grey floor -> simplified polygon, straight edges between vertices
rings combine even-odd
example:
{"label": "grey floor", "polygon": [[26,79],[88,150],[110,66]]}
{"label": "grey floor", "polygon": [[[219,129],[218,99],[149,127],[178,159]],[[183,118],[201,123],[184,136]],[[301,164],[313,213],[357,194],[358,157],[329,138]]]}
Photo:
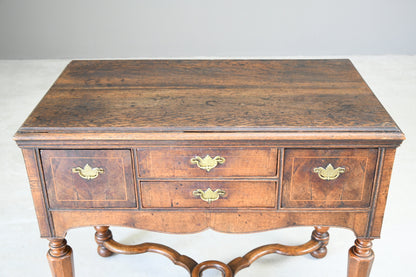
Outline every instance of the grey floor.
{"label": "grey floor", "polygon": [[[14,133],[69,61],[65,60],[39,60],[23,61],[0,61],[0,145],[1,149],[0,162],[0,277],[7,277],[32,276],[30,277],[50,276],[45,254],[48,248],[46,240],[40,239],[23,161],[20,151],[12,140]],[[416,276],[416,269],[414,259],[416,221],[415,217],[416,207],[416,158],[416,56],[355,56],[350,58],[383,104],[408,137],[397,153],[396,160],[381,239],[374,242],[376,257],[371,276]],[[278,242],[288,244],[299,244],[309,239],[311,227],[299,227],[252,234],[232,235],[219,233],[209,230],[197,234],[187,235],[171,235],[124,228],[113,228],[113,233],[116,239],[124,243],[158,242],[166,244],[191,257],[200,262],[205,260],[216,259],[227,262],[259,245]],[[119,255],[104,259],[97,255],[92,228],[81,228],[68,231],[67,238],[74,251],[76,273],[77,277],[94,276],[106,277],[111,276],[135,277],[154,276],[189,276],[183,268],[175,266],[165,257],[150,253],[133,256],[125,256]],[[256,276],[320,276],[346,276],[347,252],[354,240],[352,232],[345,229],[334,228],[330,230],[331,237],[327,258],[320,260],[315,260],[309,256],[293,257],[270,255],[259,260],[249,268],[242,271],[237,275],[241,277]],[[204,276],[221,276],[217,271],[209,270]]]}

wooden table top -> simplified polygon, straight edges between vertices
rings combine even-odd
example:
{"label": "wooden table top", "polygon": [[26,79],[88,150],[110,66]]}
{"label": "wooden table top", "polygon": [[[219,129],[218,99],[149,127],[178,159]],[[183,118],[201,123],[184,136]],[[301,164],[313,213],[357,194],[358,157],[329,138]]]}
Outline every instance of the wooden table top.
{"label": "wooden table top", "polygon": [[71,62],[19,130],[20,133],[59,132],[234,132],[321,132],[325,131],[346,132],[368,132],[401,133],[398,127],[377,99],[349,60],[113,60],[91,61],[85,60]]}

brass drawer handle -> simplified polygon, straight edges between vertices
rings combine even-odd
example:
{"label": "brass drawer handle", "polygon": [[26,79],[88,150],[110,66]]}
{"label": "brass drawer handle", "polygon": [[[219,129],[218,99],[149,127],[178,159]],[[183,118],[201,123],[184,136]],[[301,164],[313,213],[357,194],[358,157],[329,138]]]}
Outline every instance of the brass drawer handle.
{"label": "brass drawer handle", "polygon": [[202,200],[207,202],[210,203],[219,199],[220,196],[224,196],[225,195],[225,191],[220,189],[218,189],[214,191],[211,190],[211,188],[209,188],[205,191],[201,190],[203,189],[198,189],[192,192],[194,196],[199,196]]}
{"label": "brass drawer handle", "polygon": [[103,174],[104,172],[105,171],[101,168],[90,168],[92,167],[88,164],[86,164],[83,169],[80,167],[72,168],[72,173],[78,173],[81,178],[89,180],[97,178],[99,174]]}
{"label": "brass drawer handle", "polygon": [[343,167],[339,167],[335,169],[334,168],[332,165],[333,164],[328,164],[326,168],[319,167],[313,169],[313,172],[318,173],[318,175],[321,179],[326,180],[334,180],[338,178],[340,174],[345,172],[345,168]]}
{"label": "brass drawer handle", "polygon": [[198,156],[195,157],[190,160],[192,164],[197,164],[198,167],[208,172],[219,164],[221,164],[225,163],[225,158],[218,156],[212,158],[208,155],[207,155],[203,158],[202,158]]}

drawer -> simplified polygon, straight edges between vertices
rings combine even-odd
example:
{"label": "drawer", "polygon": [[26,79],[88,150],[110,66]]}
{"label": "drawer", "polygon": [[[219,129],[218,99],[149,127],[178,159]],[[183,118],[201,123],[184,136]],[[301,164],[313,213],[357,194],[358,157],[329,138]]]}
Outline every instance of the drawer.
{"label": "drawer", "polygon": [[62,208],[69,209],[100,208],[132,208],[137,206],[136,201],[133,172],[131,153],[129,150],[41,150],[41,157],[50,207],[58,209]]}
{"label": "drawer", "polygon": [[370,206],[378,153],[378,149],[287,149],[284,154],[284,162],[282,188],[282,208],[365,208]]}
{"label": "drawer", "polygon": [[251,181],[241,181],[213,182],[203,181],[199,182],[187,181],[174,181],[170,182],[141,182],[141,201],[143,208],[238,208],[276,208],[276,183],[271,181]]}
{"label": "drawer", "polygon": [[167,147],[165,148],[144,148],[137,151],[138,155],[139,175],[144,178],[194,177],[237,177],[260,176],[276,176],[277,168],[277,148],[226,148],[190,148]]}

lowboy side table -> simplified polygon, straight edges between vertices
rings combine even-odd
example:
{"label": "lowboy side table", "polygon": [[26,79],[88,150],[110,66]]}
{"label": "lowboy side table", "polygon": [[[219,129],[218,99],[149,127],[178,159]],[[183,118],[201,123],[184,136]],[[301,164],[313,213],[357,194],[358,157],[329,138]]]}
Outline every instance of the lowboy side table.
{"label": "lowboy side table", "polygon": [[[226,277],[231,277],[263,255],[274,253],[289,255],[309,254],[319,259],[326,255],[330,226],[350,228],[357,237],[355,244],[349,251],[348,277],[368,277],[375,254],[371,249],[373,239],[378,238],[380,234],[395,151],[404,139],[404,135],[373,94],[349,60],[165,60],[121,61],[108,60],[104,61],[72,61],[14,136],[23,152],[41,234],[51,242],[47,256],[54,277],[74,277],[71,249],[64,238],[68,229],[83,226],[95,226],[99,255],[106,257],[114,253],[131,254],[154,252],[165,255],[175,263],[187,269],[192,277],[200,276],[206,268],[216,268]],[[123,245],[113,240],[109,225],[123,226],[170,233],[189,233],[211,228],[218,231],[232,233],[261,231],[293,226],[315,226],[311,240],[300,246],[287,246],[276,244],[262,246],[226,264],[216,260],[199,263],[164,245],[150,243]]]}

